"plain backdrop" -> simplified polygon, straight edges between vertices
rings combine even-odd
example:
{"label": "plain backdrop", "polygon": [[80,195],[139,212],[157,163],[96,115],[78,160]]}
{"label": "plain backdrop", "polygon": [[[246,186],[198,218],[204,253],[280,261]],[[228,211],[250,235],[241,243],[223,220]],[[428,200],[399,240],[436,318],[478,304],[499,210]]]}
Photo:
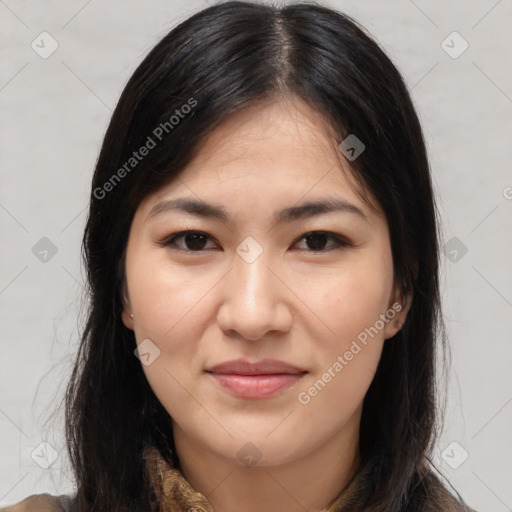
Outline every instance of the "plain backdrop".
{"label": "plain backdrop", "polygon": [[[50,416],[62,399],[81,324],[80,303],[84,277],[79,253],[92,173],[107,123],[126,81],[152,46],[179,22],[215,0],[179,0],[43,1],[1,0],[0,5],[0,148],[1,170],[0,209],[1,246],[0,297],[0,506],[16,502],[30,494],[42,492],[57,494],[73,492],[62,430],[62,416]],[[367,27],[393,59],[409,85],[426,134],[442,225],[443,260],[441,280],[444,312],[452,353],[446,424],[434,458],[441,471],[472,507],[482,512],[512,511],[512,385],[511,370],[512,346],[512,172],[512,74],[510,52],[512,45],[512,2],[508,0],[449,1],[403,0],[332,0],[324,4],[348,13]]]}

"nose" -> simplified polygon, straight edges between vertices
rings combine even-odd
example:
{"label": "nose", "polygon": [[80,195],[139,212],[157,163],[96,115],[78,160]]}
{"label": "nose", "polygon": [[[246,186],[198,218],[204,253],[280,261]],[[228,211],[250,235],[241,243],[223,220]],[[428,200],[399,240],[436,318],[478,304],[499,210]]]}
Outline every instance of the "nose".
{"label": "nose", "polygon": [[227,334],[231,335],[235,333],[249,340],[254,341],[264,338],[267,333],[274,331],[278,333],[288,332],[291,328],[293,321],[293,316],[290,302],[293,294],[285,284],[283,279],[276,270],[270,260],[265,251],[256,260],[249,263],[239,256],[235,255],[232,269],[223,281],[223,301],[218,311],[217,321],[221,329]]}

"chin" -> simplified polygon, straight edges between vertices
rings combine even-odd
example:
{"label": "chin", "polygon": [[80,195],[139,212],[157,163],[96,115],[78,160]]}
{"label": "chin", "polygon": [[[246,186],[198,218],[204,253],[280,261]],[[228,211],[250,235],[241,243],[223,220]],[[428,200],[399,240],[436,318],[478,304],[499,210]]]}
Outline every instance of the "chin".
{"label": "chin", "polygon": [[[248,467],[269,467],[276,466],[288,463],[299,457],[300,446],[292,445],[286,442],[290,440],[291,436],[287,435],[285,440],[282,436],[276,435],[273,439],[269,439],[269,429],[264,433],[249,433],[245,436],[238,435],[221,447],[217,444],[215,447],[218,455],[238,465]],[[272,433],[270,437],[275,436]]]}

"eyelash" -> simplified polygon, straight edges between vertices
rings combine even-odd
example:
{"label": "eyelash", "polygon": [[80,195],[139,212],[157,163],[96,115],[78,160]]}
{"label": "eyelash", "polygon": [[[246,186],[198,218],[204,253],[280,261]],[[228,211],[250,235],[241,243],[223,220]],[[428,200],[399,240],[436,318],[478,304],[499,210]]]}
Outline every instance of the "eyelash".
{"label": "eyelash", "polygon": [[[182,238],[189,234],[195,234],[203,236],[211,240],[212,238],[205,232],[194,230],[182,230],[167,237],[157,244],[164,247],[170,247],[173,251],[189,254],[200,254],[205,252],[205,250],[200,250],[196,251],[183,249],[174,247],[171,247],[177,239]],[[333,250],[339,250],[353,245],[343,238],[333,233],[326,231],[312,231],[304,234],[294,242],[294,245],[312,235],[324,235],[336,241],[337,246],[324,250],[314,250],[300,249],[300,250],[312,253],[327,253]]]}

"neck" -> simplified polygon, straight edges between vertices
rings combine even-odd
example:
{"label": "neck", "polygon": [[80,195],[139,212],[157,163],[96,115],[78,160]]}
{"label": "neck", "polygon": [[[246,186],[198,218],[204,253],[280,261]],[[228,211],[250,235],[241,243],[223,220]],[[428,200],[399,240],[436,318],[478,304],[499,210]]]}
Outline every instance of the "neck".
{"label": "neck", "polygon": [[345,425],[342,429],[306,455],[283,464],[276,464],[245,466],[236,459],[228,459],[214,453],[187,435],[177,424],[173,425],[175,445],[180,461],[181,473],[195,490],[203,494],[216,512],[238,512],[242,510],[249,512],[303,512],[307,510],[320,511],[333,502],[348,484],[354,475],[359,465],[358,449],[360,414],[360,409]]}

